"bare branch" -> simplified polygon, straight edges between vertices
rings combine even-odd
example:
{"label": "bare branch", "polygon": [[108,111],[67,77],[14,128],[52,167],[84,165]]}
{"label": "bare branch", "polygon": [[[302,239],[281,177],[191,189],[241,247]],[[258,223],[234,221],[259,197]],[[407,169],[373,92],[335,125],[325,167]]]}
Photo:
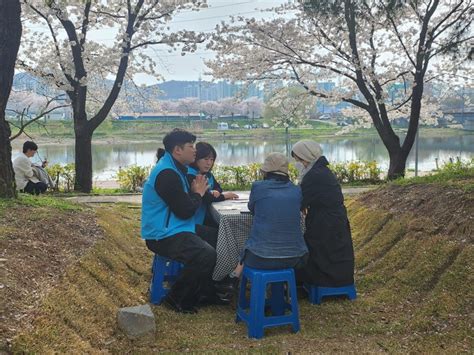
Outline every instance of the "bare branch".
{"label": "bare branch", "polygon": [[[60,108],[69,107],[69,105],[59,105],[61,106],[56,106],[48,110],[42,111],[40,114],[29,120],[25,123],[23,123],[25,115],[25,108],[22,112],[20,118],[20,122],[21,122],[20,126],[15,125],[9,121],[14,126],[20,130],[14,135],[9,138],[10,141],[12,141],[24,133],[26,134],[25,129],[31,124],[39,120],[47,115],[52,112]],[[48,107],[51,102],[50,102],[45,106]],[[20,112],[12,110],[15,112],[19,113]]]}
{"label": "bare branch", "polygon": [[[318,92],[310,88],[309,87],[300,76],[293,65],[290,64],[296,79],[305,89],[308,93],[316,97],[326,98],[330,98],[330,96],[324,93]],[[350,98],[342,98],[342,102],[343,101],[350,103],[367,111],[369,111],[369,106],[361,101]]]}
{"label": "bare branch", "polygon": [[[143,47],[149,45],[154,45],[168,43],[168,42],[164,40],[158,41],[153,41],[149,40],[151,41],[146,41],[135,45],[130,47],[130,51],[132,51],[138,48]],[[186,43],[189,41],[186,41],[182,40],[184,41],[172,42],[175,43]],[[202,41],[201,42],[202,44]]]}
{"label": "bare branch", "polygon": [[[448,40],[446,44],[437,48],[434,52],[429,55],[429,59],[430,59],[441,53],[445,53],[449,51],[450,49],[455,48],[460,44],[467,42],[468,42],[473,39],[474,39],[474,35],[466,38],[457,40],[457,41],[453,39]],[[465,29],[467,29],[468,25],[467,26],[466,24]]]}
{"label": "bare branch", "polygon": [[463,3],[463,1],[460,1],[451,11],[447,13],[445,17],[436,25],[433,28],[430,32],[430,37],[434,40],[445,31],[450,27],[459,21],[462,16],[468,11],[469,7],[468,5],[463,11],[460,12],[460,13],[454,20],[447,24],[437,33],[435,32],[455,13],[456,13],[459,8]]}
{"label": "bare branch", "polygon": [[395,111],[399,109],[409,102],[412,98],[412,94],[410,94],[409,97],[402,102],[398,105],[388,110],[387,112],[390,112]]}
{"label": "bare branch", "polygon": [[29,4],[25,1],[32,10],[36,13],[42,18],[44,19],[50,31],[53,41],[56,53],[58,59],[58,63],[61,69],[61,70],[68,81],[73,86],[76,82],[73,77],[67,73],[66,69],[63,64],[62,61],[62,57],[59,45],[56,34],[53,28],[51,23],[46,15],[44,15],[41,11],[31,4]]}
{"label": "bare branch", "polygon": [[129,40],[123,48],[122,53],[113,86],[107,98],[97,114],[89,120],[90,128],[93,130],[99,126],[104,121],[111,109],[120,92],[127,69],[129,60],[129,54],[131,50],[131,42],[133,35],[135,32],[135,23],[137,16],[145,0],[138,0],[132,13],[132,10],[130,0],[127,1],[128,15],[128,20],[126,29],[126,33]]}
{"label": "bare branch", "polygon": [[113,14],[106,11],[100,10],[91,10],[91,13],[93,13],[97,15],[102,15],[116,19],[125,19],[126,17],[125,15]]}
{"label": "bare branch", "polygon": [[404,51],[410,61],[414,67],[416,67],[416,63],[415,62],[404,43],[401,35],[395,22],[393,18],[390,14],[389,9],[384,5],[383,5],[387,14],[387,16],[390,22],[391,23],[396,36]]}
{"label": "bare branch", "polygon": [[83,49],[84,43],[85,43],[88,29],[89,21],[89,15],[91,8],[91,0],[86,1],[86,5],[84,11],[84,17],[81,28],[81,34],[80,45]]}
{"label": "bare branch", "polygon": [[311,17],[310,19],[314,26],[318,29],[319,33],[323,36],[323,38],[327,40],[340,55],[346,60],[350,63],[352,63],[351,57],[349,53],[344,52],[341,48],[341,46],[334,42],[327,34],[317,23],[315,18]]}
{"label": "bare branch", "polygon": [[409,71],[404,71],[398,74],[393,78],[387,80],[382,83],[381,82],[381,86],[384,86],[389,83],[393,81],[396,81],[398,78],[403,77],[404,79],[404,75],[408,74],[411,72]]}

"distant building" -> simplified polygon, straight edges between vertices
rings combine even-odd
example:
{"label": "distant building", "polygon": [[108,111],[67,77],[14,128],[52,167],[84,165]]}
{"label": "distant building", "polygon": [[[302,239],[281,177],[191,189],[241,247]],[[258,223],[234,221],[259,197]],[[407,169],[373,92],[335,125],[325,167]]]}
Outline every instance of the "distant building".
{"label": "distant building", "polygon": [[[322,100],[317,100],[316,105],[316,111],[321,114],[335,114],[340,112],[341,110],[350,106],[351,105],[347,103],[342,101],[336,104],[328,104],[325,100],[321,99]],[[318,91],[327,92],[338,90],[340,88],[336,88],[336,84],[333,82],[318,82],[316,86]]]}
{"label": "distant building", "polygon": [[451,117],[453,122],[463,124],[467,121],[472,121],[474,118],[474,108],[470,107],[463,111],[461,110],[449,110],[443,111],[444,115],[447,116]]}
{"label": "distant building", "polygon": [[474,115],[472,115],[470,116],[465,118],[463,125],[463,129],[465,130],[474,131]]}
{"label": "distant building", "polygon": [[148,113],[130,114],[126,114],[118,115],[117,120],[124,121],[147,121],[170,122],[177,122],[193,120],[199,120],[204,119],[202,115],[198,113],[192,113],[189,115],[184,115],[180,113],[171,112],[169,113]]}
{"label": "distant building", "polygon": [[237,120],[242,119],[246,119],[250,118],[246,115],[221,115],[217,118],[220,119],[225,119],[230,120],[235,119]]}
{"label": "distant building", "polygon": [[162,93],[158,98],[160,100],[177,100],[189,97],[196,97],[203,101],[216,101],[243,93],[244,98],[255,96],[263,98],[265,92],[256,85],[252,84],[248,85],[224,81],[212,82],[199,80],[197,81],[169,81],[158,84],[157,85]]}

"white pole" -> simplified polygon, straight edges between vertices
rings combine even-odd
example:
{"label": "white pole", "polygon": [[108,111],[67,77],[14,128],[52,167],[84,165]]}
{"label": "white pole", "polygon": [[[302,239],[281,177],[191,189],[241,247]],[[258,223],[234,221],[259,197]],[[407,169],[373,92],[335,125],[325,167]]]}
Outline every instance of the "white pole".
{"label": "white pole", "polygon": [[418,125],[416,134],[415,149],[415,177],[419,176],[418,175],[418,160],[419,142],[419,132],[420,128],[418,123]]}

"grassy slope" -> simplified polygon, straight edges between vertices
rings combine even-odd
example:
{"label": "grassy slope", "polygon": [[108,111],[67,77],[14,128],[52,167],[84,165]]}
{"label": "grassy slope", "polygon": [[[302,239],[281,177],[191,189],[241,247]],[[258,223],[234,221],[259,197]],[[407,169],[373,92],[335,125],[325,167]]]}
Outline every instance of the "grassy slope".
{"label": "grassy slope", "polygon": [[370,207],[368,201],[353,200],[347,203],[352,225],[357,264],[358,300],[354,302],[340,301],[329,301],[320,306],[312,306],[305,300],[300,300],[300,308],[302,331],[294,336],[285,328],[270,329],[263,340],[257,341],[247,339],[245,325],[234,323],[234,312],[228,307],[212,307],[201,310],[197,316],[180,316],[159,307],[154,307],[157,325],[157,331],[153,339],[128,341],[117,328],[115,317],[119,307],[146,303],[150,270],[151,255],[139,240],[139,211],[122,205],[97,208],[99,220],[107,236],[76,264],[68,268],[60,285],[47,296],[32,329],[20,335],[14,342],[14,351],[39,352],[64,351],[75,352],[104,351],[121,352],[184,351],[251,350],[262,351],[331,352],[420,351],[427,352],[456,351],[473,349],[472,326],[474,266],[474,246],[469,237],[473,232],[472,221],[463,224],[459,230],[439,227],[429,215],[423,218],[415,214]]}

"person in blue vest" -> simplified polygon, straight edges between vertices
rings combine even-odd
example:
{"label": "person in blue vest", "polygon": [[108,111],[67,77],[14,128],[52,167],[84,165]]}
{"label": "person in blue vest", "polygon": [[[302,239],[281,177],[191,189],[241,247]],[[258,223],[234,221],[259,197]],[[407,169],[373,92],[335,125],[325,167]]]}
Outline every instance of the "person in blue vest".
{"label": "person in blue vest", "polygon": [[217,154],[214,148],[211,144],[204,142],[198,142],[196,145],[196,159],[188,168],[188,175],[191,182],[198,175],[204,175],[208,180],[208,189],[206,193],[203,197],[203,202],[200,207],[196,212],[195,219],[197,225],[204,225],[216,227],[216,224],[208,214],[209,205],[214,202],[218,202],[230,199],[237,199],[238,195],[232,192],[224,192],[212,173],[212,169],[217,158]]}
{"label": "person in blue vest", "polygon": [[194,145],[196,137],[185,130],[175,129],[164,137],[163,142],[165,151],[151,172],[144,186],[142,201],[141,234],[149,250],[159,255],[185,264],[178,278],[163,301],[165,306],[177,312],[184,313],[196,313],[198,302],[202,296],[212,299],[216,294],[211,279],[216,260],[216,254],[215,247],[208,243],[205,235],[200,236],[196,233],[195,214],[201,205],[202,199],[208,188],[208,182],[205,176],[199,175],[190,183],[187,177],[187,166],[195,160],[196,151]]}

